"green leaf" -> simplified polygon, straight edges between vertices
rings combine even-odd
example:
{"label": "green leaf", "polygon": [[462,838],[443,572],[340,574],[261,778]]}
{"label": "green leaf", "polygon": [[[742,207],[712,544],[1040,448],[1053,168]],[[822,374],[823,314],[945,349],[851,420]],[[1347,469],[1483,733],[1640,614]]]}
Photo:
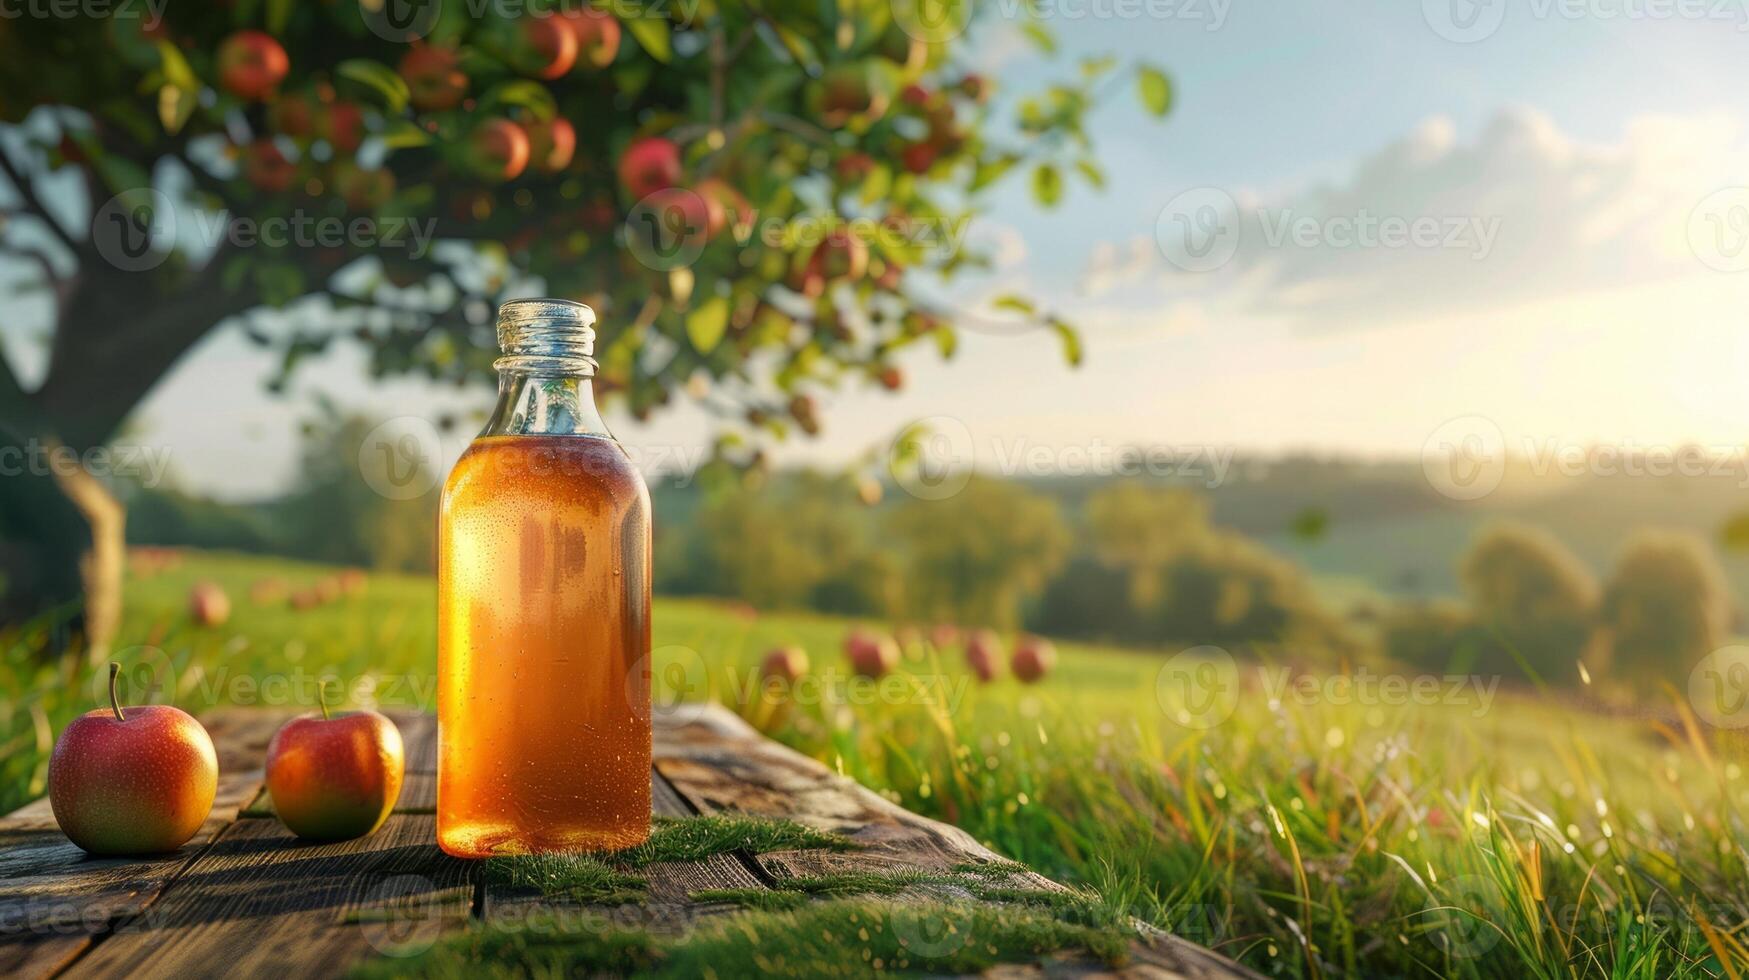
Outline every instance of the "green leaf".
{"label": "green leaf", "polygon": [[730,305],[727,299],[722,297],[711,297],[687,314],[685,325],[687,334],[693,346],[700,354],[707,355],[717,347],[725,333],[730,311]]}
{"label": "green leaf", "polygon": [[1024,297],[1014,294],[1003,294],[992,301],[993,307],[999,310],[1013,311],[1028,316],[1036,316],[1037,312],[1035,304]]}
{"label": "green leaf", "polygon": [[975,192],[994,183],[1007,173],[1020,160],[1016,155],[1007,154],[978,165],[969,186],[970,191]]}
{"label": "green leaf", "polygon": [[268,32],[275,35],[283,33],[287,22],[295,4],[295,0],[269,0],[268,5],[266,23]]}
{"label": "green leaf", "polygon": [[540,82],[529,80],[516,80],[500,84],[487,91],[481,98],[482,107],[513,106],[524,108],[542,120],[550,120],[556,113],[556,104],[550,90]]}
{"label": "green leaf", "polygon": [[863,183],[859,200],[865,205],[871,205],[878,201],[889,198],[893,175],[890,168],[884,165],[877,165],[870,170]]}
{"label": "green leaf", "polygon": [[406,119],[390,119],[379,136],[385,146],[392,149],[412,148],[427,145],[431,142],[431,134]]}
{"label": "green leaf", "polygon": [[1065,358],[1071,366],[1079,367],[1084,361],[1084,350],[1079,333],[1071,324],[1056,317],[1052,317],[1047,320],[1048,326],[1057,333],[1062,343]]}
{"label": "green leaf", "polygon": [[943,359],[951,359],[957,351],[957,335],[953,329],[945,325],[938,325],[932,332],[934,338],[939,351]]}
{"label": "green leaf", "polygon": [[1044,54],[1054,54],[1057,49],[1057,41],[1050,31],[1040,24],[1032,21],[1023,25],[1021,29]]}
{"label": "green leaf", "polygon": [[410,98],[408,86],[399,74],[380,62],[363,58],[346,60],[337,66],[336,73],[339,77],[354,81],[379,94],[385,107],[389,112],[397,114],[404,110]]}
{"label": "green leaf", "polygon": [[174,85],[165,85],[158,92],[158,106],[159,118],[166,132],[173,135],[179,132],[189,119],[198,104],[198,97],[194,92]]}
{"label": "green leaf", "polygon": [[1096,188],[1102,189],[1107,185],[1104,173],[1092,159],[1082,159],[1076,163],[1077,170]]}
{"label": "green leaf", "polygon": [[161,69],[168,84],[190,92],[199,92],[201,83],[178,48],[172,43],[166,40],[161,40],[156,44],[161,60]]}
{"label": "green leaf", "polygon": [[1172,93],[1170,81],[1164,73],[1152,67],[1142,66],[1138,68],[1138,93],[1144,107],[1155,116],[1165,116],[1171,107]]}
{"label": "green leaf", "polygon": [[633,16],[625,19],[623,23],[644,50],[656,61],[666,64],[672,60],[671,37],[670,25],[666,19],[652,16]]}
{"label": "green leaf", "polygon": [[1053,207],[1060,201],[1062,193],[1062,179],[1060,171],[1052,164],[1045,163],[1038,166],[1034,171],[1032,185],[1035,199],[1045,207]]}

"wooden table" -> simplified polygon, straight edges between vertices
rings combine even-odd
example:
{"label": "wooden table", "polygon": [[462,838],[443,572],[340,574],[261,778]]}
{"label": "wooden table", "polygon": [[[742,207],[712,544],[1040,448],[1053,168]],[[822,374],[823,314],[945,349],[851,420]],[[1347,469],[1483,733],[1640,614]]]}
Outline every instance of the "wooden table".
{"label": "wooden table", "polygon": [[[335,844],[298,842],[261,804],[264,747],[284,716],[270,711],[226,710],[205,717],[219,754],[221,776],[214,811],[196,838],[174,855],[145,859],[90,859],[59,832],[45,798],[0,820],[0,977],[196,977],[336,974],[371,956],[416,953],[442,935],[483,919],[565,913],[534,894],[508,892],[481,879],[478,863],[450,859],[435,847],[436,720],[429,715],[395,714],[407,746],[407,778],[397,808],[382,828],[366,838]],[[793,851],[762,855],[732,854],[640,869],[648,884],[649,901],[622,910],[644,928],[681,928],[702,916],[734,912],[733,905],[694,903],[689,894],[706,888],[761,888],[778,879],[845,869],[950,869],[959,864],[1001,859],[957,828],[918,816],[764,736],[719,705],[685,705],[658,716],[655,737],[654,808],[675,818],[719,811],[793,820],[850,837],[862,847],[853,852]],[[1229,961],[1181,939],[1148,928],[1137,942],[1125,975],[1159,977],[1253,976]],[[1001,976],[1085,976],[1109,972],[1091,959],[1064,953],[1047,963],[1001,967]],[[1043,890],[1062,886],[1029,872],[1004,883]]]}

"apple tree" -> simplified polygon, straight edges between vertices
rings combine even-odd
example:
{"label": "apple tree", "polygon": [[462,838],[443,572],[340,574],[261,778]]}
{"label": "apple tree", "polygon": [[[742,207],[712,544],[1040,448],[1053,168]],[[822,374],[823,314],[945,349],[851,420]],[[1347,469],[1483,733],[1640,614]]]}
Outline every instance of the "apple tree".
{"label": "apple tree", "polygon": [[[1036,41],[1040,62],[1056,57],[1045,25],[974,17],[970,0],[759,0],[426,0],[237,0],[224,4],[136,3],[35,5],[0,23],[0,269],[30,269],[24,284],[52,309],[38,373],[0,362],[0,448],[82,454],[111,444],[139,401],[194,344],[222,325],[277,353],[276,388],[305,360],[340,342],[364,344],[374,376],[416,375],[462,386],[490,377],[496,303],[534,292],[583,299],[602,316],[597,395],[644,418],[679,397],[700,400],[723,419],[719,466],[756,465],[764,440],[820,430],[819,393],[844,384],[903,385],[894,353],[921,342],[951,358],[957,332],[978,321],[1034,325],[1078,360],[1074,328],[1025,296],[1003,296],[987,311],[948,308],[929,287],[988,261],[973,249],[941,246],[1005,177],[1028,181],[1040,205],[1056,206],[1070,181],[1103,181],[1083,122],[1097,95],[1113,85],[1134,90],[1152,113],[1165,114],[1171,90],[1159,69],[1089,58],[1022,92],[1002,93],[966,65],[982,32],[1016,29]],[[105,481],[84,466],[34,468],[0,481],[0,537],[7,618],[67,603],[100,648],[119,611],[123,515]]]}

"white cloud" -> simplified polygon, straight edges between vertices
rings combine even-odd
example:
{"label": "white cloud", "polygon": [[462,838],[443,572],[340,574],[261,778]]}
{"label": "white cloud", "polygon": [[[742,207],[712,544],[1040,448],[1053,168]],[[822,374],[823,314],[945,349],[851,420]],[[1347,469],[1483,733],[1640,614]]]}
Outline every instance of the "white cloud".
{"label": "white cloud", "polygon": [[[1470,140],[1461,142],[1450,119],[1435,117],[1357,163],[1348,180],[1265,194],[1222,188],[1235,204],[1218,227],[1238,231],[1231,258],[1212,271],[1192,272],[1174,265],[1150,236],[1100,245],[1089,259],[1080,283],[1085,293],[1190,297],[1227,314],[1278,319],[1301,327],[1338,328],[1493,309],[1640,282],[1713,275],[1690,243],[1690,221],[1702,199],[1740,178],[1748,162],[1738,126],[1727,117],[1642,117],[1631,121],[1618,141],[1603,146],[1575,139],[1538,111],[1515,109],[1501,112]],[[1172,212],[1161,226],[1175,233],[1191,227],[1191,216]],[[1717,234],[1740,237],[1749,227],[1720,221]]]}

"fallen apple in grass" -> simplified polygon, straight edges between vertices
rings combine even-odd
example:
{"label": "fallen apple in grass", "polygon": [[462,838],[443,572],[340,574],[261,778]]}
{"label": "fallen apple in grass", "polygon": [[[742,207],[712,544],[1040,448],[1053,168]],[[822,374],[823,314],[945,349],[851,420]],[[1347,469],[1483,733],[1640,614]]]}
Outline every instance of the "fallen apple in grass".
{"label": "fallen apple in grass", "polygon": [[845,641],[845,651],[854,671],[866,677],[878,678],[896,668],[900,659],[900,651],[894,640],[889,636],[878,634],[859,628],[851,632]]}
{"label": "fallen apple in grass", "polygon": [[204,627],[215,627],[223,625],[228,619],[231,611],[231,604],[228,595],[222,587],[212,582],[202,582],[195,585],[190,591],[190,612],[196,623]]}
{"label": "fallen apple in grass", "polygon": [[785,646],[773,649],[764,656],[761,663],[761,676],[768,680],[780,680],[786,683],[792,683],[808,673],[809,665],[808,657],[804,650],[797,646]]}
{"label": "fallen apple in grass", "polygon": [[192,716],[172,706],[149,705],[123,709],[116,690],[119,664],[110,664],[109,708],[91,711],[71,721],[56,742],[49,761],[47,781],[51,807],[58,825],[74,844],[93,855],[138,855],[170,852],[182,847],[200,828],[210,814],[216,794],[218,767],[215,749],[208,733]]}
{"label": "fallen apple in grass", "polygon": [[967,640],[965,650],[967,662],[975,675],[985,683],[992,681],[1000,674],[1003,660],[1003,651],[1000,639],[993,631],[985,629],[973,631]]}
{"label": "fallen apple in grass", "polygon": [[1024,636],[1016,645],[1011,661],[1011,668],[1018,679],[1026,683],[1033,683],[1043,678],[1055,667],[1057,657],[1054,646],[1049,640],[1034,636]]}
{"label": "fallen apple in grass", "polygon": [[317,841],[336,841],[362,837],[376,830],[387,818],[398,799],[404,776],[404,744],[395,723],[374,710],[331,713],[324,693],[320,714],[309,714],[290,720],[277,731],[268,747],[265,779],[277,816],[296,836]]}

